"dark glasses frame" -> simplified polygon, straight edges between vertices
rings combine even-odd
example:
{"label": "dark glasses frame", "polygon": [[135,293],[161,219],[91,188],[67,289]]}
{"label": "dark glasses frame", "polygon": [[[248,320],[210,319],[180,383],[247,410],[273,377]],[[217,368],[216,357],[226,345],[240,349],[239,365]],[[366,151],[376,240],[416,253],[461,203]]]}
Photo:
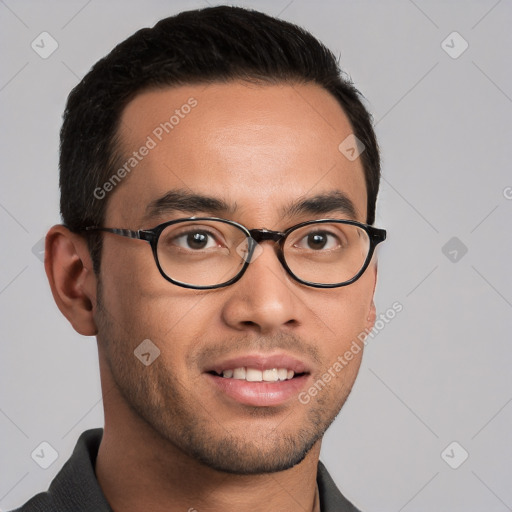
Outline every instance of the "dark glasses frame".
{"label": "dark glasses frame", "polygon": [[[254,250],[258,243],[269,240],[275,243],[277,249],[276,253],[280,262],[290,276],[299,283],[316,288],[334,288],[348,285],[358,280],[367,268],[373,256],[376,246],[386,239],[386,230],[378,228],[352,220],[328,219],[322,219],[307,221],[293,226],[282,232],[264,229],[249,229],[237,222],[225,219],[213,217],[190,217],[170,221],[160,224],[151,229],[134,230],[93,226],[84,227],[84,232],[106,232],[125,237],[147,241],[151,246],[156,265],[161,275],[170,282],[179,286],[192,289],[215,289],[228,286],[236,282],[243,276],[251,261]],[[234,277],[223,283],[205,286],[201,285],[193,285],[173,279],[164,272],[160,264],[158,256],[158,243],[160,235],[168,226],[189,221],[215,221],[225,223],[237,228],[245,234],[248,244],[248,254],[241,269]],[[323,223],[337,223],[357,226],[365,231],[369,238],[369,248],[367,257],[359,272],[350,280],[339,283],[317,283],[304,280],[296,276],[291,270],[285,260],[283,248],[288,236],[296,230],[308,225],[315,225]]]}

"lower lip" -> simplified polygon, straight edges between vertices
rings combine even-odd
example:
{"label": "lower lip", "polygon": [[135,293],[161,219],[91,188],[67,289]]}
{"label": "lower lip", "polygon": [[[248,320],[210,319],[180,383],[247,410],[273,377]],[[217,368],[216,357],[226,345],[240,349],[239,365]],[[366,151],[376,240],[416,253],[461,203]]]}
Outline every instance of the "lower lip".
{"label": "lower lip", "polygon": [[225,378],[210,374],[205,374],[210,381],[214,385],[230,398],[241,404],[260,407],[280,405],[299,394],[300,390],[304,388],[308,379],[309,375],[307,374],[288,380],[275,382],[250,382],[243,380],[231,378]]}

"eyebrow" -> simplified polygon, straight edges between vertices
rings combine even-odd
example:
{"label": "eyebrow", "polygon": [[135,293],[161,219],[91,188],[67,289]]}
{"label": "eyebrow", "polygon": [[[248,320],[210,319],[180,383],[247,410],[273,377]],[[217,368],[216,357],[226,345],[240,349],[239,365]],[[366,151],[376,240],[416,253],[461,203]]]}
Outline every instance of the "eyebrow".
{"label": "eyebrow", "polygon": [[147,205],[144,219],[149,219],[160,216],[177,212],[181,212],[189,214],[205,213],[218,215],[228,213],[234,213],[237,209],[236,205],[230,205],[221,199],[190,192],[182,189],[176,189],[168,192],[164,195],[152,201]]}
{"label": "eyebrow", "polygon": [[[230,204],[220,198],[212,197],[190,192],[183,189],[175,189],[152,201],[147,205],[144,220],[149,220],[153,218],[180,212],[193,215],[202,214],[212,215],[233,214],[238,210],[236,203]],[[334,213],[342,214],[353,220],[357,220],[357,210],[352,200],[344,193],[340,191],[333,191],[293,201],[281,208],[280,216],[290,218],[304,214],[323,215]]]}
{"label": "eyebrow", "polygon": [[291,217],[303,214],[324,215],[334,213],[342,214],[353,220],[357,220],[357,210],[352,200],[344,193],[340,191],[334,191],[317,195],[293,202],[282,210],[283,216]]}

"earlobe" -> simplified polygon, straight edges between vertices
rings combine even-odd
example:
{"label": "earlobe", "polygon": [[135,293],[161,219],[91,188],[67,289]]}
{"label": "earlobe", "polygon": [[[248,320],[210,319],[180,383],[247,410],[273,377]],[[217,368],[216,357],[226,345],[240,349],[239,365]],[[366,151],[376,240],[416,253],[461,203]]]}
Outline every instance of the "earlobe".
{"label": "earlobe", "polygon": [[374,273],[374,280],[372,294],[372,298],[367,318],[367,329],[372,330],[376,320],[376,308],[375,303],[373,298],[375,293],[376,286],[377,280],[377,263],[375,263],[373,271]]}
{"label": "earlobe", "polygon": [[372,298],[372,300],[368,314],[367,321],[367,328],[370,332],[372,330],[376,320],[376,308],[374,300]]}
{"label": "earlobe", "polygon": [[93,270],[92,262],[85,240],[62,225],[57,225],[52,227],[46,235],[45,252],[45,269],[55,302],[64,316],[69,320],[75,330],[82,335],[94,336],[97,332],[93,314],[96,303],[96,292],[97,280]]}

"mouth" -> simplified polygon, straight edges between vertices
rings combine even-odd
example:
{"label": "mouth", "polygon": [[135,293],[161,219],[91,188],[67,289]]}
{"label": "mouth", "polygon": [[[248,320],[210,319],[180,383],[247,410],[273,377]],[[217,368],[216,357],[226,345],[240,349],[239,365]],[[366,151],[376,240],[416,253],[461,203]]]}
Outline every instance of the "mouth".
{"label": "mouth", "polygon": [[204,373],[216,390],[221,392],[222,398],[227,398],[229,402],[240,404],[260,407],[281,405],[297,396],[301,389],[305,387],[310,375],[310,369],[305,363],[293,357],[284,354],[268,355],[254,355],[231,359],[217,363],[206,369]]}
{"label": "mouth", "polygon": [[222,374],[215,371],[207,372],[210,374],[215,376],[229,379],[242,380],[249,382],[277,382],[289,380],[303,376],[305,372],[296,374],[293,370],[286,368],[271,368],[260,370],[256,368],[246,367],[238,367],[238,368],[222,370]]}

